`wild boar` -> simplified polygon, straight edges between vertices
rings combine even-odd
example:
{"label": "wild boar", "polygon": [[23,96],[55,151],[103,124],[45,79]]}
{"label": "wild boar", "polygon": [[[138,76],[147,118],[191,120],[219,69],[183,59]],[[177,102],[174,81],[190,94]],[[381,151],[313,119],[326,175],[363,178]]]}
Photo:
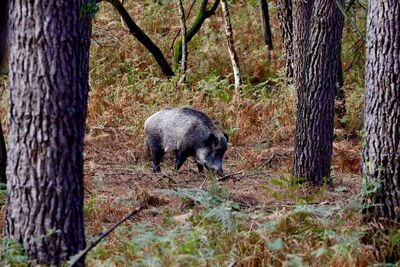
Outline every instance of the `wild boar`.
{"label": "wild boar", "polygon": [[182,108],[165,108],[153,114],[144,123],[146,142],[151,155],[153,166],[155,172],[161,172],[160,164],[165,153],[170,151],[175,153],[175,169],[179,170],[188,157],[192,157],[196,160],[199,172],[203,171],[203,165],[207,169],[215,172],[220,176],[223,172],[223,157],[227,149],[228,141],[228,136],[220,131],[206,114],[198,110],[191,108],[186,107]]}

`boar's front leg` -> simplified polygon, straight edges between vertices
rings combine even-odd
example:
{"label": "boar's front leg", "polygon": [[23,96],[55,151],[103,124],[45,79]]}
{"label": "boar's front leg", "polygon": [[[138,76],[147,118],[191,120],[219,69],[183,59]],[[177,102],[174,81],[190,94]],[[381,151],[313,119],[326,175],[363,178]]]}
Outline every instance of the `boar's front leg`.
{"label": "boar's front leg", "polygon": [[156,142],[148,142],[148,147],[150,151],[152,160],[153,168],[154,172],[161,172],[160,164],[162,160],[165,153],[162,147]]}
{"label": "boar's front leg", "polygon": [[197,163],[198,170],[200,173],[203,172],[204,168],[203,164]]}
{"label": "boar's front leg", "polygon": [[161,148],[160,150],[152,151],[152,160],[154,172],[161,172],[160,164],[162,160],[164,155],[164,152]]}
{"label": "boar's front leg", "polygon": [[186,152],[188,151],[177,151],[176,154],[175,166],[176,170],[179,170],[183,164],[187,159],[189,155],[190,154]]}

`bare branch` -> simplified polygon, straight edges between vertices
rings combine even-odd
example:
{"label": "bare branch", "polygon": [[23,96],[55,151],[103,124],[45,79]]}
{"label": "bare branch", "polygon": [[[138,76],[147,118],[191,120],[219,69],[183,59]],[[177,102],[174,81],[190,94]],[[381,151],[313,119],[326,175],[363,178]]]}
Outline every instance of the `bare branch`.
{"label": "bare branch", "polygon": [[94,242],[79,254],[75,257],[73,259],[69,264],[68,266],[70,267],[77,266],[77,265],[80,261],[82,259],[87,255],[87,253],[100,243],[100,241],[104,239],[106,237],[112,232],[119,226],[133,216],[137,214],[142,210],[148,207],[142,203],[141,205],[136,208],[127,215],[122,219],[115,224],[108,230],[104,233],[99,236]]}

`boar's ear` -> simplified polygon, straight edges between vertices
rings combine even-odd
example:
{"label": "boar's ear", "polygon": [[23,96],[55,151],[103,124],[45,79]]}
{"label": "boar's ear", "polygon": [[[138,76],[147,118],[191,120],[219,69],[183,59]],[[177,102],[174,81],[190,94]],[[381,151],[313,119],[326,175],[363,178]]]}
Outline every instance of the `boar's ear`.
{"label": "boar's ear", "polygon": [[229,142],[229,137],[227,133],[223,133],[224,137],[225,137],[227,142]]}
{"label": "boar's ear", "polygon": [[206,145],[212,145],[217,146],[219,143],[219,141],[217,137],[212,133],[210,133],[210,134],[206,141]]}

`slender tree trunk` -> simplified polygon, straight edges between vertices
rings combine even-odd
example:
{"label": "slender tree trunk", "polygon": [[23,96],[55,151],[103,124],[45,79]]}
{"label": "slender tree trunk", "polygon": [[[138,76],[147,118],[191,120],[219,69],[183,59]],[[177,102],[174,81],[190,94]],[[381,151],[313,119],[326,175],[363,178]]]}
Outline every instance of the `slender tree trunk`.
{"label": "slender tree trunk", "polygon": [[8,0],[2,0],[0,3],[0,74],[4,73],[6,72],[7,54],[7,31],[8,11]]}
{"label": "slender tree trunk", "polygon": [[181,29],[182,43],[182,53],[181,72],[181,77],[180,82],[185,82],[186,77],[187,63],[187,50],[186,31],[185,14],[182,2],[182,0],[177,0],[179,15],[180,25]]}
{"label": "slender tree trunk", "polygon": [[272,33],[270,24],[269,13],[268,3],[267,0],[259,0],[260,4],[261,12],[261,16],[263,28],[264,38],[265,43],[268,49],[273,49]]}
{"label": "slender tree trunk", "polygon": [[232,65],[234,77],[235,89],[237,93],[239,93],[241,84],[242,83],[241,78],[240,72],[239,61],[235,50],[234,43],[233,32],[230,19],[229,9],[226,0],[221,0],[221,5],[225,22],[225,30],[227,41],[228,50],[230,57]]}
{"label": "slender tree trunk", "polygon": [[381,184],[376,193],[372,194],[368,200],[371,205],[367,211],[368,215],[377,218],[381,217],[400,222],[400,18],[400,2],[396,0],[369,0],[367,31],[366,77],[365,81],[366,87],[365,110],[365,138],[363,152],[363,174],[367,183],[377,182]]}
{"label": "slender tree trunk", "polygon": [[337,90],[335,100],[335,113],[340,122],[341,126],[345,126],[342,122],[346,114],[346,101],[344,83],[343,73],[343,69],[341,57],[341,53],[339,50],[339,59],[337,71]]}
{"label": "slender tree trunk", "polygon": [[[141,29],[133,20],[122,4],[119,0],[105,0],[106,1],[112,4],[119,13],[132,35],[134,35],[141,44],[151,53],[161,69],[164,75],[168,77],[171,77],[175,75],[170,65],[159,48],[153,42]],[[97,3],[104,1],[104,0],[96,0]]]}
{"label": "slender tree trunk", "polygon": [[[308,31],[309,35],[305,49],[300,49],[305,53],[304,60],[301,64],[305,69],[300,72],[304,73],[304,77],[297,77],[300,81],[296,81],[295,85],[298,92],[297,117],[294,156],[294,176],[300,178],[306,178],[311,184],[318,185],[322,184],[324,178],[330,179],[330,165],[332,154],[333,130],[334,106],[334,99],[336,90],[337,72],[337,67],[339,63],[339,55],[341,36],[343,25],[343,15],[333,0],[315,0],[314,5],[314,11],[311,20],[311,26]],[[304,42],[303,38],[298,38],[294,39],[298,42]]]}
{"label": "slender tree trunk", "polygon": [[278,0],[277,12],[280,25],[282,41],[283,43],[283,47],[285,55],[285,73],[287,78],[293,78],[293,15],[292,0]]}
{"label": "slender tree trunk", "polygon": [[88,71],[91,21],[90,14],[81,14],[82,6],[91,3],[82,0],[72,1],[43,0],[39,1],[24,1],[10,0],[10,61],[9,84],[10,91],[9,108],[9,142],[10,150],[7,168],[8,178],[8,193],[5,231],[6,237],[20,241],[33,265],[37,263],[52,265],[58,265],[85,247],[83,216],[83,145],[88,87]]}
{"label": "slender tree trunk", "polygon": [[[7,32],[8,10],[8,0],[4,0],[0,2],[0,75],[5,67],[7,55]],[[0,182],[5,184],[7,182],[6,175],[6,170],[7,154],[5,140],[0,121]]]}
{"label": "slender tree trunk", "polygon": [[0,183],[6,184],[7,182],[6,171],[7,153],[4,135],[3,136],[3,131],[0,122]]}
{"label": "slender tree trunk", "polygon": [[[186,43],[189,43],[192,39],[198,32],[206,19],[212,16],[215,12],[220,2],[220,0],[215,0],[215,1],[209,10],[207,10],[207,8],[208,0],[202,0],[199,10],[198,14],[192,26],[188,29],[186,37]],[[175,44],[174,51],[174,57],[175,67],[177,68],[182,58],[182,39],[181,39]]]}

